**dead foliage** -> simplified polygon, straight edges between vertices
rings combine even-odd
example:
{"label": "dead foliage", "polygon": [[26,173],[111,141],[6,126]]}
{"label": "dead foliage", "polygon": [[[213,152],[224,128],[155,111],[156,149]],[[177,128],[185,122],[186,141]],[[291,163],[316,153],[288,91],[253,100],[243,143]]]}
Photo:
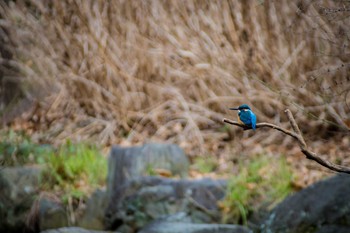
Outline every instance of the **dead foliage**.
{"label": "dead foliage", "polygon": [[[333,1],[174,1],[87,1],[79,0],[45,1],[29,0],[9,3],[0,3],[1,25],[9,31],[8,38],[12,41],[14,54],[10,65],[20,71],[21,75],[19,79],[27,98],[33,100],[32,109],[16,120],[12,121],[10,127],[28,130],[40,140],[59,143],[69,138],[76,140],[91,140],[100,144],[133,144],[156,140],[178,143],[191,155],[214,153],[229,158],[233,150],[239,152],[247,150],[255,152],[274,142],[288,151],[291,140],[283,137],[277,132],[259,130],[255,135],[245,132],[243,136],[238,129],[228,129],[223,126],[222,119],[229,116],[228,108],[244,103],[251,105],[259,120],[285,126],[289,124],[282,111],[287,108],[291,109],[309,140],[329,139],[336,135],[338,140],[348,136],[350,124],[349,77],[350,62],[349,37],[349,3]],[[235,144],[226,141],[239,137]]]}

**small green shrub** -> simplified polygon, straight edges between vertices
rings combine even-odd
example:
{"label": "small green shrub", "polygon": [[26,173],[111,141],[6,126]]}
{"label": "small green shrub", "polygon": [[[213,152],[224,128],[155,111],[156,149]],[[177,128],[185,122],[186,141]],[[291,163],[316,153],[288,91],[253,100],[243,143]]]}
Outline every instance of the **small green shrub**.
{"label": "small green shrub", "polygon": [[233,176],[229,181],[226,197],[223,201],[219,203],[223,211],[223,223],[239,223],[246,224],[250,213],[259,208],[266,206],[272,207],[293,191],[291,185],[292,177],[292,173],[285,160],[283,157],[271,160],[272,159],[265,156],[257,156],[248,164],[240,163],[239,168],[240,172],[237,176]]}

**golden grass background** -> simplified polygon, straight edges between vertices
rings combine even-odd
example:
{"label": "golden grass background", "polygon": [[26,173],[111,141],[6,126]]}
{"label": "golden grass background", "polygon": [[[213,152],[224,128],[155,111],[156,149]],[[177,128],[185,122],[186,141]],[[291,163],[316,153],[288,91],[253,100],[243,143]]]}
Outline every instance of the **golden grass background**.
{"label": "golden grass background", "polygon": [[[9,121],[11,127],[26,130],[42,141],[59,143],[69,138],[76,140],[89,140],[102,145],[119,144],[128,145],[152,141],[162,141],[177,143],[190,155],[214,154],[229,157],[232,150],[238,153],[247,149],[253,153],[260,152],[270,144],[278,148],[281,144],[287,152],[292,140],[270,130],[243,133],[238,129],[223,125],[222,118],[237,117],[227,109],[245,103],[251,105],[259,120],[289,127],[283,112],[287,107],[292,110],[308,139],[317,141],[316,148],[335,135],[338,146],[346,149],[349,145],[350,107],[350,84],[349,77],[350,61],[349,38],[349,2],[327,1],[178,1],[174,0],[126,1],[95,1],[75,0],[47,1],[29,0],[12,3],[0,3],[1,24],[14,55],[9,65],[21,73],[16,79],[31,107],[21,118]],[[5,112],[10,108],[2,108]],[[324,152],[329,152],[330,146]]]}

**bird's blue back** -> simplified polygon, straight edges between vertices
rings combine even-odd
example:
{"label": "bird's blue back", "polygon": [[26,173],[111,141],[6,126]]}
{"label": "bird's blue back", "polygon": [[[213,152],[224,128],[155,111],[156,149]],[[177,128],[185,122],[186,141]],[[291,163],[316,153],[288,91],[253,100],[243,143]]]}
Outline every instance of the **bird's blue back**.
{"label": "bird's blue back", "polygon": [[255,130],[256,128],[256,117],[254,113],[250,110],[246,110],[248,111],[240,111],[238,114],[240,119],[245,125],[250,126]]}

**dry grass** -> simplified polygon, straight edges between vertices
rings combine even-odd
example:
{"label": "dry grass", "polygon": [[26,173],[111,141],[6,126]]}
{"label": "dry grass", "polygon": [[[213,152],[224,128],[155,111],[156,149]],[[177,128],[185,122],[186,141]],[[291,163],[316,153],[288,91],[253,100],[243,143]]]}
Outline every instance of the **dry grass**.
{"label": "dry grass", "polygon": [[[260,121],[266,121],[277,124],[288,124],[282,111],[288,107],[296,114],[297,120],[309,137],[316,134],[318,139],[332,136],[332,132],[343,137],[349,136],[350,117],[350,83],[349,79],[350,59],[349,39],[350,12],[341,9],[349,9],[349,3],[333,1],[243,1],[121,1],[96,1],[74,0],[48,1],[30,0],[7,4],[0,2],[1,26],[7,28],[15,55],[10,64],[22,73],[19,80],[28,99],[34,100],[33,110],[22,117],[25,121],[12,122],[11,127],[18,127],[32,132],[42,140],[59,143],[67,138],[75,140],[90,140],[106,145],[114,143],[131,144],[140,143],[150,140],[159,140],[177,143],[191,155],[209,153],[226,154],[228,136],[241,137],[237,129],[224,129],[221,120],[233,114],[226,109],[244,103],[251,104]],[[289,139],[283,140],[280,134],[269,131],[260,131],[243,140],[236,141],[235,150],[239,151],[255,145],[252,151],[259,151],[265,145],[278,143],[290,144]],[[342,145],[346,147],[350,143],[346,140]]]}

